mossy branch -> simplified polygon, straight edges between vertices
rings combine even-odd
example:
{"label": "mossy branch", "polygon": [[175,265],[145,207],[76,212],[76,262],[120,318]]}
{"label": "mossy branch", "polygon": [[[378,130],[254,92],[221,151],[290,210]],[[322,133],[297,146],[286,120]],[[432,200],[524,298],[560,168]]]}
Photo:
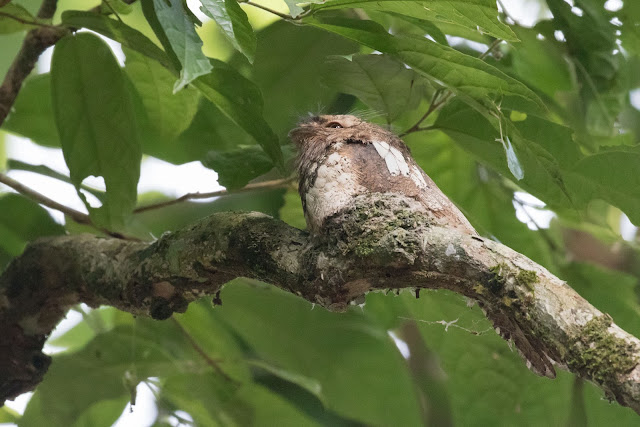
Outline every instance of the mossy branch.
{"label": "mossy branch", "polygon": [[640,413],[640,341],[615,325],[610,317],[597,310],[562,281],[526,257],[494,241],[440,227],[410,209],[411,201],[394,195],[360,195],[352,208],[333,217],[324,236],[313,236],[260,213],[217,213],[175,233],[167,234],[152,244],[86,235],[62,236],[33,241],[0,277],[0,385],[3,400],[36,388],[51,361],[41,350],[46,338],[72,305],[83,302],[91,306],[110,305],[131,313],[165,319],[175,312],[184,312],[191,301],[206,295],[215,295],[225,283],[239,276],[265,281],[330,309],[340,311],[369,291],[404,288],[447,288],[477,301],[502,337],[513,342],[533,371],[553,378],[557,366],[595,382],[610,397]]}

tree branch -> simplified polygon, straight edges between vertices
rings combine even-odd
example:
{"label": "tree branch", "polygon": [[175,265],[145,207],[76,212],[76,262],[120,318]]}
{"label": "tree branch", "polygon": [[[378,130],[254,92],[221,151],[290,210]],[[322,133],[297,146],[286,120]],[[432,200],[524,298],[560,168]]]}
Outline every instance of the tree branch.
{"label": "tree branch", "polygon": [[640,413],[640,341],[614,324],[609,316],[597,310],[559,279],[531,260],[496,242],[432,225],[432,221],[411,209],[412,200],[390,195],[359,195],[353,208],[334,216],[325,236],[313,236],[260,213],[217,213],[151,244],[85,235],[63,236],[34,240],[0,277],[0,328],[4,335],[0,343],[0,395],[4,400],[33,389],[41,380],[51,360],[41,350],[48,335],[72,305],[83,302],[91,306],[110,305],[131,313],[165,320],[175,312],[184,312],[189,302],[206,295],[215,295],[225,283],[239,276],[263,280],[334,311],[344,311],[350,302],[361,300],[368,291],[407,288],[445,288],[476,300],[503,338],[512,341],[534,371],[553,378],[556,366],[569,370],[599,385],[608,396]]}
{"label": "tree branch", "polygon": [[[52,26],[38,28],[30,31],[26,35],[21,48],[6,74],[0,89],[0,127],[9,113],[21,88],[23,82],[31,72],[40,56],[48,47],[52,46],[66,34],[68,33],[68,29]],[[56,11],[57,0],[44,0],[38,12],[37,17],[41,19],[51,19]]]}

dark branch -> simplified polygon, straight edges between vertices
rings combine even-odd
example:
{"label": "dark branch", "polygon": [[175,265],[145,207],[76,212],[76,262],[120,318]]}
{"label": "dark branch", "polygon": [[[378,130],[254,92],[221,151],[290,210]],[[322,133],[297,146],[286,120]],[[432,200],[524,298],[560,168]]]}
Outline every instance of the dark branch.
{"label": "dark branch", "polygon": [[377,194],[357,197],[353,208],[334,217],[324,236],[312,236],[265,215],[256,213],[217,213],[189,227],[164,236],[153,244],[82,235],[47,238],[32,242],[21,256],[14,260],[0,278],[0,330],[6,331],[0,344],[0,395],[4,400],[33,389],[42,379],[51,360],[41,350],[48,335],[72,305],[83,302],[91,306],[110,305],[131,313],[162,319],[186,310],[188,303],[205,295],[215,295],[226,282],[241,276],[265,281],[332,310],[343,311],[350,302],[360,301],[368,291],[407,288],[445,288],[476,300],[503,338],[512,341],[534,371],[553,378],[556,365],[597,383],[610,397],[640,413],[640,341],[622,330],[559,279],[527,258],[496,242],[432,225],[430,220],[411,210],[408,200],[396,196]]}

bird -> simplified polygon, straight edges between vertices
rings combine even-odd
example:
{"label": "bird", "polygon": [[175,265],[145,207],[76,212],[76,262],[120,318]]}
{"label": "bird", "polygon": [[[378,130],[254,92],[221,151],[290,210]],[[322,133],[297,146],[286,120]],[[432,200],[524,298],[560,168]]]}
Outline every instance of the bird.
{"label": "bird", "polygon": [[456,229],[461,232],[476,235],[476,231],[462,213],[442,192],[433,181],[414,160],[408,147],[398,136],[380,126],[365,121],[353,115],[316,115],[303,120],[288,135],[298,149],[296,164],[299,180],[299,192],[309,232],[321,234],[328,218],[352,206],[353,198],[362,194],[383,193],[394,193],[414,199],[419,203],[415,205],[438,225]]}
{"label": "bird", "polygon": [[[479,241],[483,240],[460,210],[455,206],[413,159],[409,148],[400,138],[390,131],[352,115],[317,115],[302,121],[288,135],[298,149],[296,164],[299,180],[299,191],[308,228],[311,233],[321,236],[330,229],[330,219],[354,207],[356,198],[361,195],[379,193],[397,195],[415,200],[410,207],[421,212],[435,225],[467,234]],[[509,342],[513,342],[531,370],[540,375],[554,378],[555,373],[550,359],[543,350],[544,346],[539,339],[525,329],[496,303],[477,298],[478,303],[492,321],[497,333]]]}

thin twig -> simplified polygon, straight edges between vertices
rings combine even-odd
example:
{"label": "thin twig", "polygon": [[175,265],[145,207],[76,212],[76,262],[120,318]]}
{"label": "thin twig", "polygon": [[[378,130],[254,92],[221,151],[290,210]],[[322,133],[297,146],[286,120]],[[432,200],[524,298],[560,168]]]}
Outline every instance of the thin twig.
{"label": "thin twig", "polygon": [[[24,39],[21,47],[5,76],[0,89],[0,127],[9,113],[22,86],[23,82],[32,71],[38,59],[44,50],[53,45],[69,31],[63,28],[47,26],[34,29],[28,32]],[[36,16],[40,19],[51,19],[55,12],[57,4],[57,0],[44,0]]]}
{"label": "thin twig", "polygon": [[8,13],[0,11],[0,16],[8,18],[23,24],[28,25],[43,27],[52,28],[57,28],[54,26],[34,21],[28,20],[23,19]]}
{"label": "thin twig", "polygon": [[260,4],[249,1],[243,1],[240,3],[243,3],[263,10],[273,14],[280,17],[281,18],[287,20],[296,20],[300,17],[294,18],[289,15],[285,14],[282,13]]}
{"label": "thin twig", "polygon": [[4,174],[0,172],[0,182],[12,188],[19,193],[41,204],[50,208],[61,212],[68,216],[76,222],[82,224],[91,225],[92,223],[90,218],[88,215],[69,207],[61,204],[28,187]]}
{"label": "thin twig", "polygon": [[21,194],[35,201],[40,204],[63,213],[72,219],[76,223],[90,226],[103,233],[109,236],[125,240],[140,241],[140,239],[117,232],[112,231],[94,224],[89,215],[85,214],[67,206],[59,203],[30,188],[0,172],[0,183],[4,184]]}
{"label": "thin twig", "polygon": [[171,319],[188,341],[193,348],[206,362],[215,371],[226,380],[230,382],[236,384],[240,384],[232,378],[222,370],[217,362],[209,356],[206,352],[197,342],[194,338],[182,325],[178,320],[171,316]]}
{"label": "thin twig", "polygon": [[280,179],[249,184],[242,188],[235,190],[221,190],[213,192],[203,193],[188,193],[176,199],[160,202],[139,207],[134,210],[133,213],[138,213],[170,206],[189,200],[202,199],[207,199],[232,194],[242,193],[259,189],[266,189],[286,187],[293,181],[293,177]]}
{"label": "thin twig", "polygon": [[[410,128],[406,131],[400,134],[400,137],[416,132],[431,129],[431,126],[425,127],[420,127],[421,124],[435,111],[447,103],[447,101],[455,95],[451,90],[443,89],[437,89],[434,94],[428,109],[424,115]],[[495,39],[489,46],[486,51],[481,54],[477,59],[484,59],[504,40],[500,39]]]}

